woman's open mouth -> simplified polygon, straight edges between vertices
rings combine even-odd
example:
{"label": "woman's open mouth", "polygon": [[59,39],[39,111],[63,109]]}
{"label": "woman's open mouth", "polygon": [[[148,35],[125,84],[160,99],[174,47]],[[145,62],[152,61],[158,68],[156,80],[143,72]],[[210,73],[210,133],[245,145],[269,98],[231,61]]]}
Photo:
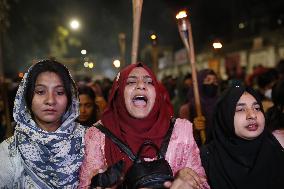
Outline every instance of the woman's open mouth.
{"label": "woman's open mouth", "polygon": [[138,96],[134,96],[134,98],[132,100],[133,104],[138,107],[143,107],[147,105],[148,99],[146,96],[142,95],[136,95]]}

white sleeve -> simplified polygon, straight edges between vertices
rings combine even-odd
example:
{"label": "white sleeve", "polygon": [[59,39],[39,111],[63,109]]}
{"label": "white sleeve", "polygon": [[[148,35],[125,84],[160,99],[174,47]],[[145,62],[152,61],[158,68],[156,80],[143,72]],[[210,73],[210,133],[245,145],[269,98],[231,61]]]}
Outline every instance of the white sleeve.
{"label": "white sleeve", "polygon": [[9,156],[9,148],[8,150],[9,143],[6,141],[5,141],[0,144],[0,188],[13,188],[13,184],[17,176],[16,175],[16,164],[19,165],[14,161],[19,158],[15,157],[13,157]]}

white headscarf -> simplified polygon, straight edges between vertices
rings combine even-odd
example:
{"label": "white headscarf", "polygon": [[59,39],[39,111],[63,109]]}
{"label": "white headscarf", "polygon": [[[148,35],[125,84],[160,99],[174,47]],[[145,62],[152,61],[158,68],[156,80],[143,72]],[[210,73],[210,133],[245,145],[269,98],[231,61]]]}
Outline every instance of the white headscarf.
{"label": "white headscarf", "polygon": [[[31,73],[34,66],[32,66],[24,76],[17,92],[15,99],[13,114],[15,120],[17,124],[14,135],[15,137],[14,144],[10,144],[11,148],[16,146],[21,155],[26,173],[42,188],[76,188],[78,184],[79,167],[82,163],[84,154],[84,134],[85,132],[84,127],[74,122],[79,114],[79,104],[77,90],[72,79],[72,102],[63,117],[61,126],[55,132],[48,132],[38,127],[33,119],[31,114],[27,107],[25,97],[25,93],[28,75]],[[44,64],[43,60],[37,64]]]}

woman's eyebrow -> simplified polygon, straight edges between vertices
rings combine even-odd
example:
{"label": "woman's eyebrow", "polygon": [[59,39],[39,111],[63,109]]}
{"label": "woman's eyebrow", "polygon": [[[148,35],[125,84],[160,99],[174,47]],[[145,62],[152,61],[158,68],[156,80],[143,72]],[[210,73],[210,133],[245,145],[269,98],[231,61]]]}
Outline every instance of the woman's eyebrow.
{"label": "woman's eyebrow", "polygon": [[58,85],[56,86],[54,87],[56,88],[64,88],[64,85]]}
{"label": "woman's eyebrow", "polygon": [[258,102],[254,102],[253,105],[259,105],[259,103]]}
{"label": "woman's eyebrow", "polygon": [[[137,76],[131,75],[130,76],[129,75],[127,79],[132,78],[137,79],[135,78],[139,78]],[[142,77],[144,78],[151,78],[151,76],[147,75],[145,76]]]}
{"label": "woman's eyebrow", "polygon": [[37,84],[36,83],[35,87],[45,87],[45,85],[43,84],[39,84],[41,83]]}
{"label": "woman's eyebrow", "polygon": [[136,79],[137,77],[138,76],[130,75],[129,75],[127,79],[132,78]]}
{"label": "woman's eyebrow", "polygon": [[[35,87],[49,87],[46,85],[42,84],[38,83],[40,84],[36,84]],[[64,88],[64,85],[60,84],[53,87],[56,88],[62,88],[60,87]]]}
{"label": "woman's eyebrow", "polygon": [[237,106],[246,106],[246,103],[237,103],[236,107]]}
{"label": "woman's eyebrow", "polygon": [[153,79],[150,77],[152,76],[147,75],[142,77],[147,78]]}
{"label": "woman's eyebrow", "polygon": [[[236,107],[237,106],[246,106],[246,103],[237,103]],[[257,102],[253,102],[252,105],[259,105],[259,103]]]}

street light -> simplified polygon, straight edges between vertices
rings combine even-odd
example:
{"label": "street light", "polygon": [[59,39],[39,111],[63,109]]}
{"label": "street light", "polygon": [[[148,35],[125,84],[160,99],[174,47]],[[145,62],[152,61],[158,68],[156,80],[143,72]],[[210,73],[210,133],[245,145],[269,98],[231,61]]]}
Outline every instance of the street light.
{"label": "street light", "polygon": [[155,34],[151,34],[150,37],[152,45],[157,45],[157,35]]}
{"label": "street light", "polygon": [[113,61],[113,66],[114,64],[115,68],[119,68],[120,66],[120,60],[117,59]]}
{"label": "street light", "polygon": [[81,49],[81,54],[84,55],[88,54],[87,53],[87,52],[84,48],[82,51]]}
{"label": "street light", "polygon": [[80,25],[79,21],[75,19],[74,19],[70,21],[70,25],[71,29],[75,30],[79,29]]}
{"label": "street light", "polygon": [[158,39],[156,34],[151,34],[150,36],[152,47],[151,56],[152,54],[152,61],[153,67],[152,65],[153,71],[155,74],[156,75],[157,75],[158,69],[158,50],[157,43],[158,43],[157,41]]}
{"label": "street light", "polygon": [[245,23],[241,22],[241,24],[240,22],[238,26],[239,28],[240,29],[244,29],[245,27]]}
{"label": "street light", "polygon": [[221,42],[217,40],[214,41],[212,45],[214,49],[213,56],[212,60],[209,63],[209,68],[210,68],[215,71],[218,76],[220,73],[220,67],[221,61],[220,61],[221,59],[220,54],[219,54],[221,49],[223,46]]}
{"label": "street light", "polygon": [[222,43],[220,42],[214,42],[213,45],[212,45],[214,49],[221,49],[222,47]]}
{"label": "street light", "polygon": [[84,67],[87,67],[85,68],[89,67],[89,62],[85,61],[87,62],[84,62]]}
{"label": "street light", "polygon": [[92,62],[91,61],[88,65],[88,66],[91,70],[94,66],[94,63]]}
{"label": "street light", "polygon": [[149,37],[153,40],[154,40],[158,37],[154,34],[153,34]]}

